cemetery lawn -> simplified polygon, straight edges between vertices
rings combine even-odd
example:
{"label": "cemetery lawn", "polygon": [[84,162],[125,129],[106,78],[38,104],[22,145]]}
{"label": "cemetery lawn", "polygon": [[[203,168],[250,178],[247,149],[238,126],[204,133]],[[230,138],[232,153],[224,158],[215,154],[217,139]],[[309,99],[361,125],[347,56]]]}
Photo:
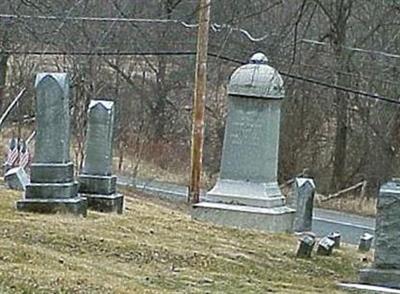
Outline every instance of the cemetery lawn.
{"label": "cemetery lawn", "polygon": [[124,215],[107,215],[90,211],[85,219],[62,215],[46,215],[22,213],[15,211],[14,204],[21,196],[19,192],[11,191],[0,187],[0,293],[158,293],[162,292],[257,293],[273,292],[286,293],[342,293],[335,286],[336,281],[357,281],[357,269],[362,267],[361,260],[364,256],[351,247],[338,250],[330,257],[317,257],[307,260],[294,258],[298,239],[285,234],[275,235],[246,230],[229,229],[191,221],[185,206],[146,198],[126,189],[126,210]]}

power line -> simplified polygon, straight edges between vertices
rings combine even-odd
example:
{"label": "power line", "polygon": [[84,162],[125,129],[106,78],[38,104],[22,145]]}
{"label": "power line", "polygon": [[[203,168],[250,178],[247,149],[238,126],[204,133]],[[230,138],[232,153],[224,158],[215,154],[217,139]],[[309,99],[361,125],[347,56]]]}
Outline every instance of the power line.
{"label": "power line", "polygon": [[[51,55],[70,56],[186,56],[191,56],[196,55],[196,51],[132,51],[112,52],[98,51],[100,52],[84,51],[67,52],[59,51],[20,51],[6,50],[5,53],[12,55],[28,55],[53,56]],[[386,97],[376,94],[332,84],[312,78],[288,73],[283,71],[279,71],[281,75],[292,79],[306,82],[333,89],[339,90],[354,94],[359,95],[393,104],[400,104],[400,101],[395,99]],[[247,64],[247,61],[245,61],[233,58],[210,52],[209,51],[208,56],[237,64]]]}
{"label": "power line", "polygon": [[[0,14],[0,18],[12,20],[17,20],[21,19],[32,20],[57,21],[70,21],[74,22],[77,21],[100,22],[108,23],[109,22],[118,23],[116,22],[125,23],[135,23],[166,24],[170,23],[177,24],[189,29],[198,28],[198,23],[191,24],[181,20],[173,19],[161,19],[139,18],[103,17],[98,17],[74,16],[76,17],[68,16],[64,17],[60,16],[48,15],[49,16],[43,15],[26,15],[4,14]],[[249,31],[239,27],[235,27],[228,24],[224,24],[212,23],[210,26],[213,32],[219,32],[225,29],[239,32],[252,42],[260,42],[266,39],[270,34],[268,33],[260,37],[256,37],[252,35]]]}
{"label": "power line", "polygon": [[[343,46],[343,48],[352,51],[362,53],[380,55],[385,57],[394,58],[400,58],[400,55],[386,52],[374,50],[358,48],[354,47]],[[329,43],[313,40],[305,39],[300,40],[304,43],[306,43],[314,45],[325,46],[329,46]]]}

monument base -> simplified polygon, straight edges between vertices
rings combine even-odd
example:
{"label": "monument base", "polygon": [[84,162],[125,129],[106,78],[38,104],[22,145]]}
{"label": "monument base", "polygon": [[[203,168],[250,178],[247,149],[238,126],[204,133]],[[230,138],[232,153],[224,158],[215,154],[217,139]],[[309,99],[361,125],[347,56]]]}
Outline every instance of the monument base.
{"label": "monument base", "polygon": [[123,209],[124,197],[123,195],[119,193],[115,193],[115,194],[108,195],[94,194],[80,194],[80,196],[86,199],[88,204],[88,209],[106,213],[111,213],[116,212],[114,213],[122,214],[123,213]]}
{"label": "monument base", "polygon": [[230,204],[235,205],[241,205],[270,208],[285,206],[285,199],[280,190],[277,182],[267,183],[257,183],[232,180],[223,180],[219,179],[213,189],[212,189],[206,194],[205,201],[209,202]]}
{"label": "monument base", "polygon": [[87,212],[87,200],[77,197],[76,198],[62,199],[24,199],[17,201],[16,206],[18,211],[28,212],[45,213],[51,214],[52,213],[67,213],[75,215],[81,215],[86,217]]}
{"label": "monument base", "polygon": [[66,163],[32,163],[31,168],[31,178],[32,182],[39,183],[63,183],[74,182],[74,177],[73,164],[71,161]]}
{"label": "monument base", "polygon": [[296,211],[285,206],[270,208],[226,204],[220,203],[200,202],[200,203],[193,205],[191,213],[192,219],[211,222],[217,224],[225,226],[260,230],[270,232],[287,232],[289,233],[293,231],[293,223]]}
{"label": "monument base", "polygon": [[31,183],[26,186],[25,198],[28,199],[68,199],[77,197],[78,182],[69,182],[67,183]]}
{"label": "monument base", "polygon": [[80,174],[78,178],[79,186],[79,193],[96,194],[101,194],[108,195],[116,193],[116,184],[117,178],[115,175],[111,176],[102,176],[92,175]]}
{"label": "monument base", "polygon": [[386,287],[400,289],[400,270],[390,269],[383,269],[369,268],[359,270],[359,277],[360,283],[366,284]]}

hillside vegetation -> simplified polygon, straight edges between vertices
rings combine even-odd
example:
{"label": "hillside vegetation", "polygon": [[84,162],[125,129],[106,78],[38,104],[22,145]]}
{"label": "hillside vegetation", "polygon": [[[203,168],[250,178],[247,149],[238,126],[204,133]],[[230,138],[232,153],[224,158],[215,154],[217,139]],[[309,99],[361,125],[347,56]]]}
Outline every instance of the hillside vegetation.
{"label": "hillside vegetation", "polygon": [[0,188],[0,293],[163,293],[167,292],[236,293],[262,293],[269,292],[292,293],[341,293],[335,286],[336,281],[355,280],[362,256],[350,247],[335,251],[333,257],[314,257],[310,260],[296,259],[294,255],[298,242],[294,236],[265,234],[256,231],[229,229],[191,221],[186,207],[156,200],[150,200],[131,191],[124,191],[126,198],[126,212],[122,215],[108,215],[92,212],[85,219],[61,215],[44,215],[15,212],[14,202],[21,197],[20,193]]}

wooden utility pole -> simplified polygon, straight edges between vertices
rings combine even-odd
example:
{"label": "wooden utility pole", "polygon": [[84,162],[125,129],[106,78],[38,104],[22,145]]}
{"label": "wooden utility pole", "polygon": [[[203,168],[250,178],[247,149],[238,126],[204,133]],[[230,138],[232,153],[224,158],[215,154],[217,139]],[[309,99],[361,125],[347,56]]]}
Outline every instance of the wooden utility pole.
{"label": "wooden utility pole", "polygon": [[189,202],[198,203],[200,198],[200,183],[202,171],[202,160],[204,136],[204,118],[206,93],[207,71],[208,31],[209,33],[210,11],[211,0],[199,0],[198,17],[199,27],[198,25],[197,47],[196,62],[195,85],[193,105],[192,122],[191,156],[191,173],[188,198]]}

